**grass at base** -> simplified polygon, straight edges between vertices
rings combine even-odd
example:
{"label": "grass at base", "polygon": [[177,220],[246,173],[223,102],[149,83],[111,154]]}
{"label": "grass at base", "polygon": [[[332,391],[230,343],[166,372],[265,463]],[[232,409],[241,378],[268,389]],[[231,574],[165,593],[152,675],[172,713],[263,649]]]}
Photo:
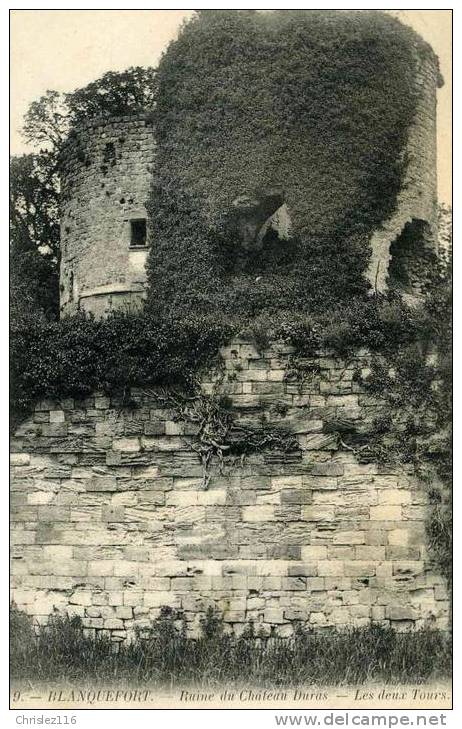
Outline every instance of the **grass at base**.
{"label": "grass at base", "polygon": [[45,682],[72,682],[96,685],[122,683],[126,685],[144,684],[173,687],[194,684],[204,687],[247,682],[253,686],[272,687],[284,686],[358,684],[374,681],[385,683],[418,683],[447,679],[451,674],[451,637],[441,631],[426,629],[402,632],[377,624],[364,627],[321,633],[299,627],[292,638],[263,637],[258,635],[250,623],[241,637],[225,634],[221,617],[209,612],[202,624],[202,635],[195,639],[187,637],[184,623],[167,608],[148,630],[139,631],[133,641],[115,645],[106,634],[93,637],[87,635],[80,618],[57,614],[50,615],[48,625],[35,629],[30,617],[13,607],[10,614],[10,651],[11,677],[13,681],[36,679]]}

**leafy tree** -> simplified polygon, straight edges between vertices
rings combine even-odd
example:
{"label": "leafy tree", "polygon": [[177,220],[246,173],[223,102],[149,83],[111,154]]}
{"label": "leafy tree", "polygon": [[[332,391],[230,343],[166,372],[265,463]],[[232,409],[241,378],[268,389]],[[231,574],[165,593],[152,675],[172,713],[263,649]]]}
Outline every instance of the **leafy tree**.
{"label": "leafy tree", "polygon": [[58,180],[56,167],[53,155],[44,152],[38,155],[30,154],[12,158],[10,162],[10,252],[11,274],[11,304],[13,317],[39,310],[49,317],[57,317],[59,296],[58,289],[59,244]]}
{"label": "leafy tree", "polygon": [[70,124],[70,117],[65,95],[57,91],[49,90],[38,100],[32,102],[24,118],[24,125],[22,131],[23,137],[29,144],[47,151],[56,155],[68,133]]}
{"label": "leafy tree", "polygon": [[155,103],[156,79],[156,70],[152,68],[133,67],[121,72],[107,72],[102,77],[82,88],[65,95],[65,100],[71,125],[76,125],[91,117],[128,115],[142,111],[152,109]]}
{"label": "leafy tree", "polygon": [[58,183],[56,170],[52,160],[49,155],[44,154],[38,155],[30,154],[12,158],[10,166],[11,181],[10,188],[10,209],[12,233],[19,249],[26,250],[40,247],[44,254],[50,255],[57,259],[59,254],[58,202],[56,192]]}
{"label": "leafy tree", "polygon": [[156,72],[153,68],[131,67],[121,72],[107,72],[100,78],[83,87],[68,93],[63,93],[49,89],[42,97],[31,104],[25,116],[23,134],[26,141],[35,146],[46,149],[50,153],[57,154],[62,144],[72,127],[94,117],[126,115],[153,108],[155,102]]}

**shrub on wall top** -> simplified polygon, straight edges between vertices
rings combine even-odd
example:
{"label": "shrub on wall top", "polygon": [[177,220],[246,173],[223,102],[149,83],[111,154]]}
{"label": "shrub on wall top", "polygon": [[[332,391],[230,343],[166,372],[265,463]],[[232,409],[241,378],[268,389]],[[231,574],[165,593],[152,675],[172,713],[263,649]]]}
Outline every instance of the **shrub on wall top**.
{"label": "shrub on wall top", "polygon": [[36,316],[21,317],[13,322],[11,341],[11,393],[13,426],[30,411],[31,406],[41,398],[85,397],[95,390],[120,393],[123,397],[128,395],[130,386],[174,385],[187,388],[193,385],[195,374],[215,356],[219,347],[229,335],[229,328],[221,322],[192,314],[182,320],[166,316],[161,322],[143,314],[112,313],[107,319],[99,320],[81,314],[55,322]]}

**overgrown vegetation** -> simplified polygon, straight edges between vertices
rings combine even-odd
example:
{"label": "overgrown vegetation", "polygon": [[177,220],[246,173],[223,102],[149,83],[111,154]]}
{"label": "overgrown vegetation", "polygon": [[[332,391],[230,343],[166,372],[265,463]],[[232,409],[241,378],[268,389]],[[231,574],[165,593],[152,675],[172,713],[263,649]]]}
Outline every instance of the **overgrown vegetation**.
{"label": "overgrown vegetation", "polygon": [[265,350],[271,341],[282,340],[292,344],[300,356],[314,355],[320,351],[326,349],[346,358],[359,348],[367,348],[373,351],[394,350],[415,340],[420,334],[420,322],[415,310],[411,309],[403,303],[402,299],[394,295],[378,295],[373,297],[353,298],[348,303],[335,305],[328,311],[317,313],[305,313],[298,311],[281,311],[271,315],[266,312],[254,318],[244,329],[244,333],[256,342],[257,346]]}
{"label": "overgrown vegetation", "polygon": [[255,687],[350,684],[359,684],[373,680],[389,683],[419,683],[432,679],[447,679],[451,671],[451,644],[448,636],[438,631],[426,629],[398,634],[394,629],[375,624],[368,627],[321,633],[300,626],[293,638],[287,639],[258,635],[252,623],[248,624],[242,636],[238,637],[225,633],[222,617],[210,610],[201,622],[201,635],[197,639],[187,638],[183,616],[166,607],[148,629],[139,630],[133,642],[121,644],[117,653],[109,637],[101,635],[95,638],[85,634],[80,618],[55,614],[50,616],[48,624],[35,631],[30,618],[14,607],[11,611],[11,679],[18,683],[31,679],[62,684],[67,682],[88,684],[165,685],[176,687],[190,684],[202,687],[244,685]]}
{"label": "overgrown vegetation", "polygon": [[119,393],[127,400],[130,386],[164,385],[170,383],[187,388],[192,388],[197,372],[215,356],[219,347],[230,336],[226,324],[207,317],[190,316],[181,319],[171,317],[155,320],[143,313],[135,315],[118,312],[103,320],[97,320],[90,316],[80,315],[64,318],[59,323],[36,317],[25,317],[12,321],[11,352],[11,396],[14,415],[18,418],[28,413],[33,403],[42,398],[84,397],[96,389]]}
{"label": "overgrown vegetation", "polygon": [[51,154],[57,156],[64,141],[72,128],[93,118],[131,115],[151,108],[155,105],[156,69],[149,67],[131,67],[121,72],[108,72],[86,86],[67,93],[50,90],[31,104],[24,118],[23,134],[25,141]]}
{"label": "overgrown vegetation", "polygon": [[[367,265],[369,235],[393,212],[405,165],[404,150],[416,103],[415,68],[418,55],[433,53],[414,32],[386,14],[376,12],[296,11],[254,12],[256,11],[200,11],[183,28],[177,41],[170,44],[159,65],[157,99],[154,120],[158,151],[150,209],[155,240],[149,263],[152,307],[224,311],[244,317],[283,310],[322,312],[365,293],[367,286],[363,273]],[[271,227],[262,240],[257,239],[264,221],[283,202],[288,208],[292,225],[288,240],[279,240]],[[259,221],[250,239],[244,240],[256,217]]]}
{"label": "overgrown vegetation", "polygon": [[[412,464],[416,474],[427,486],[433,506],[428,524],[429,543],[440,569],[451,585],[452,579],[452,272],[451,245],[448,237],[448,254],[434,259],[422,284],[424,296],[421,308],[415,313],[418,320],[417,335],[413,342],[395,352],[385,349],[380,357],[376,357],[372,365],[372,371],[365,384],[369,391],[380,396],[386,404],[385,417],[377,424],[368,446],[369,458],[374,459]],[[450,236],[448,212],[440,225],[443,235]]]}

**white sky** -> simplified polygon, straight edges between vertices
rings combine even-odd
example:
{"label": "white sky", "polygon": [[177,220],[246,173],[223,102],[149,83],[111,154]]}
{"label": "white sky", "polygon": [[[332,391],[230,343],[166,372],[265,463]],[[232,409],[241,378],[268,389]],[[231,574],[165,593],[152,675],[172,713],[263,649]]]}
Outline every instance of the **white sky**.
{"label": "white sky", "polygon": [[[19,154],[30,150],[21,138],[20,131],[23,116],[31,102],[38,98],[49,88],[67,92],[83,86],[110,70],[122,70],[130,66],[156,66],[169,41],[175,37],[182,22],[193,14],[191,10],[12,10],[11,15],[11,153]],[[438,93],[438,179],[440,200],[449,202],[451,198],[451,13],[447,10],[396,10],[391,12],[413,27],[430,43],[440,59],[445,85]]]}

